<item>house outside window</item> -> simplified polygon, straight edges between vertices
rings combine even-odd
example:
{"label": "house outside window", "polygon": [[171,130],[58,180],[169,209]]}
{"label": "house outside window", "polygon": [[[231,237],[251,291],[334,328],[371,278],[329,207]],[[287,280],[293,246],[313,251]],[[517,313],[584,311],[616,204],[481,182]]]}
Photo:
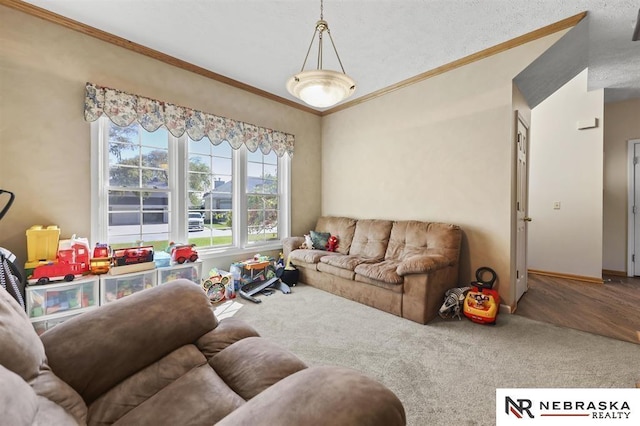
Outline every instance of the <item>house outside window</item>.
{"label": "house outside window", "polygon": [[97,242],[108,242],[113,248],[152,244],[156,250],[164,250],[170,242],[188,242],[196,245],[201,254],[276,249],[281,238],[289,234],[290,160],[288,156],[279,157],[272,151],[264,155],[259,149],[252,153],[244,145],[234,150],[227,141],[214,145],[205,137],[196,142],[186,135],[176,138],[162,126],[152,133],[144,129],[136,122],[126,127],[119,127],[105,116],[93,122],[92,133],[93,206],[92,239]]}

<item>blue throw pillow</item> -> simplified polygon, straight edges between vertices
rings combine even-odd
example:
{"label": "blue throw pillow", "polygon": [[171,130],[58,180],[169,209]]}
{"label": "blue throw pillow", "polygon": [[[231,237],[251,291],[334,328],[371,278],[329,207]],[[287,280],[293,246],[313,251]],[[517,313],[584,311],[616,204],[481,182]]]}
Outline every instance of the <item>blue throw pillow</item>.
{"label": "blue throw pillow", "polygon": [[331,234],[327,232],[327,233],[316,232],[314,231],[310,231],[310,236],[313,243],[313,248],[316,249],[325,250],[328,242],[328,240]]}

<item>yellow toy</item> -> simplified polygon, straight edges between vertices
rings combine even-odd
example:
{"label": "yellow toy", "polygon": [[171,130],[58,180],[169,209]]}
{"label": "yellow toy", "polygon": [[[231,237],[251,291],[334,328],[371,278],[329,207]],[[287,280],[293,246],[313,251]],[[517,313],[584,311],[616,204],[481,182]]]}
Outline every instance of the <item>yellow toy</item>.
{"label": "yellow toy", "polygon": [[[482,267],[477,270],[476,275],[477,281],[472,282],[472,288],[467,294],[464,301],[463,311],[464,315],[474,322],[482,324],[495,324],[500,302],[500,297],[497,291],[492,289],[497,277],[496,272],[487,267]],[[483,281],[483,275],[488,272],[491,276],[490,281]]]}

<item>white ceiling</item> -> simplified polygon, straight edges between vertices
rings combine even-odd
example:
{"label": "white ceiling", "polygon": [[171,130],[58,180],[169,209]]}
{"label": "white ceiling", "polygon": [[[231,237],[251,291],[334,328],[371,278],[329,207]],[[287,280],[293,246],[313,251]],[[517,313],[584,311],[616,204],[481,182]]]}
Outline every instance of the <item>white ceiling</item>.
{"label": "white ceiling", "polygon": [[[631,42],[640,4],[637,0],[325,0],[324,14],[346,71],[358,84],[353,100],[453,61],[582,12],[588,11],[588,49],[589,85],[591,89],[606,88],[605,97],[608,101],[640,96],[640,42]],[[27,0],[35,5],[276,95],[300,103],[285,90],[286,79],[300,69],[321,10],[319,0]],[[325,44],[324,68],[339,69],[330,46]],[[316,67],[312,52],[307,69]]]}

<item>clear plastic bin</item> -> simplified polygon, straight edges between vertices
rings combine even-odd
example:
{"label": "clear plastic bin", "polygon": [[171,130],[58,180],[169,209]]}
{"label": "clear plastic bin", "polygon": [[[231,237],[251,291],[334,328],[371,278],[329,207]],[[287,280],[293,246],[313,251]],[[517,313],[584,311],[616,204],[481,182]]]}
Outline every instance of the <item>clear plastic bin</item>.
{"label": "clear plastic bin", "polygon": [[187,279],[199,284],[200,284],[202,265],[202,261],[197,261],[195,262],[189,262],[181,264],[177,264],[167,267],[157,269],[158,279],[158,284],[163,284],[176,279]]}
{"label": "clear plastic bin", "polygon": [[137,292],[156,286],[156,270],[145,271],[113,276],[103,275],[100,279],[100,301],[102,305]]}
{"label": "clear plastic bin", "polygon": [[27,312],[31,318],[35,318],[43,316],[72,311],[98,306],[99,302],[99,278],[93,276],[89,278],[83,278],[69,282],[53,283],[41,285],[27,286],[26,291]]}

